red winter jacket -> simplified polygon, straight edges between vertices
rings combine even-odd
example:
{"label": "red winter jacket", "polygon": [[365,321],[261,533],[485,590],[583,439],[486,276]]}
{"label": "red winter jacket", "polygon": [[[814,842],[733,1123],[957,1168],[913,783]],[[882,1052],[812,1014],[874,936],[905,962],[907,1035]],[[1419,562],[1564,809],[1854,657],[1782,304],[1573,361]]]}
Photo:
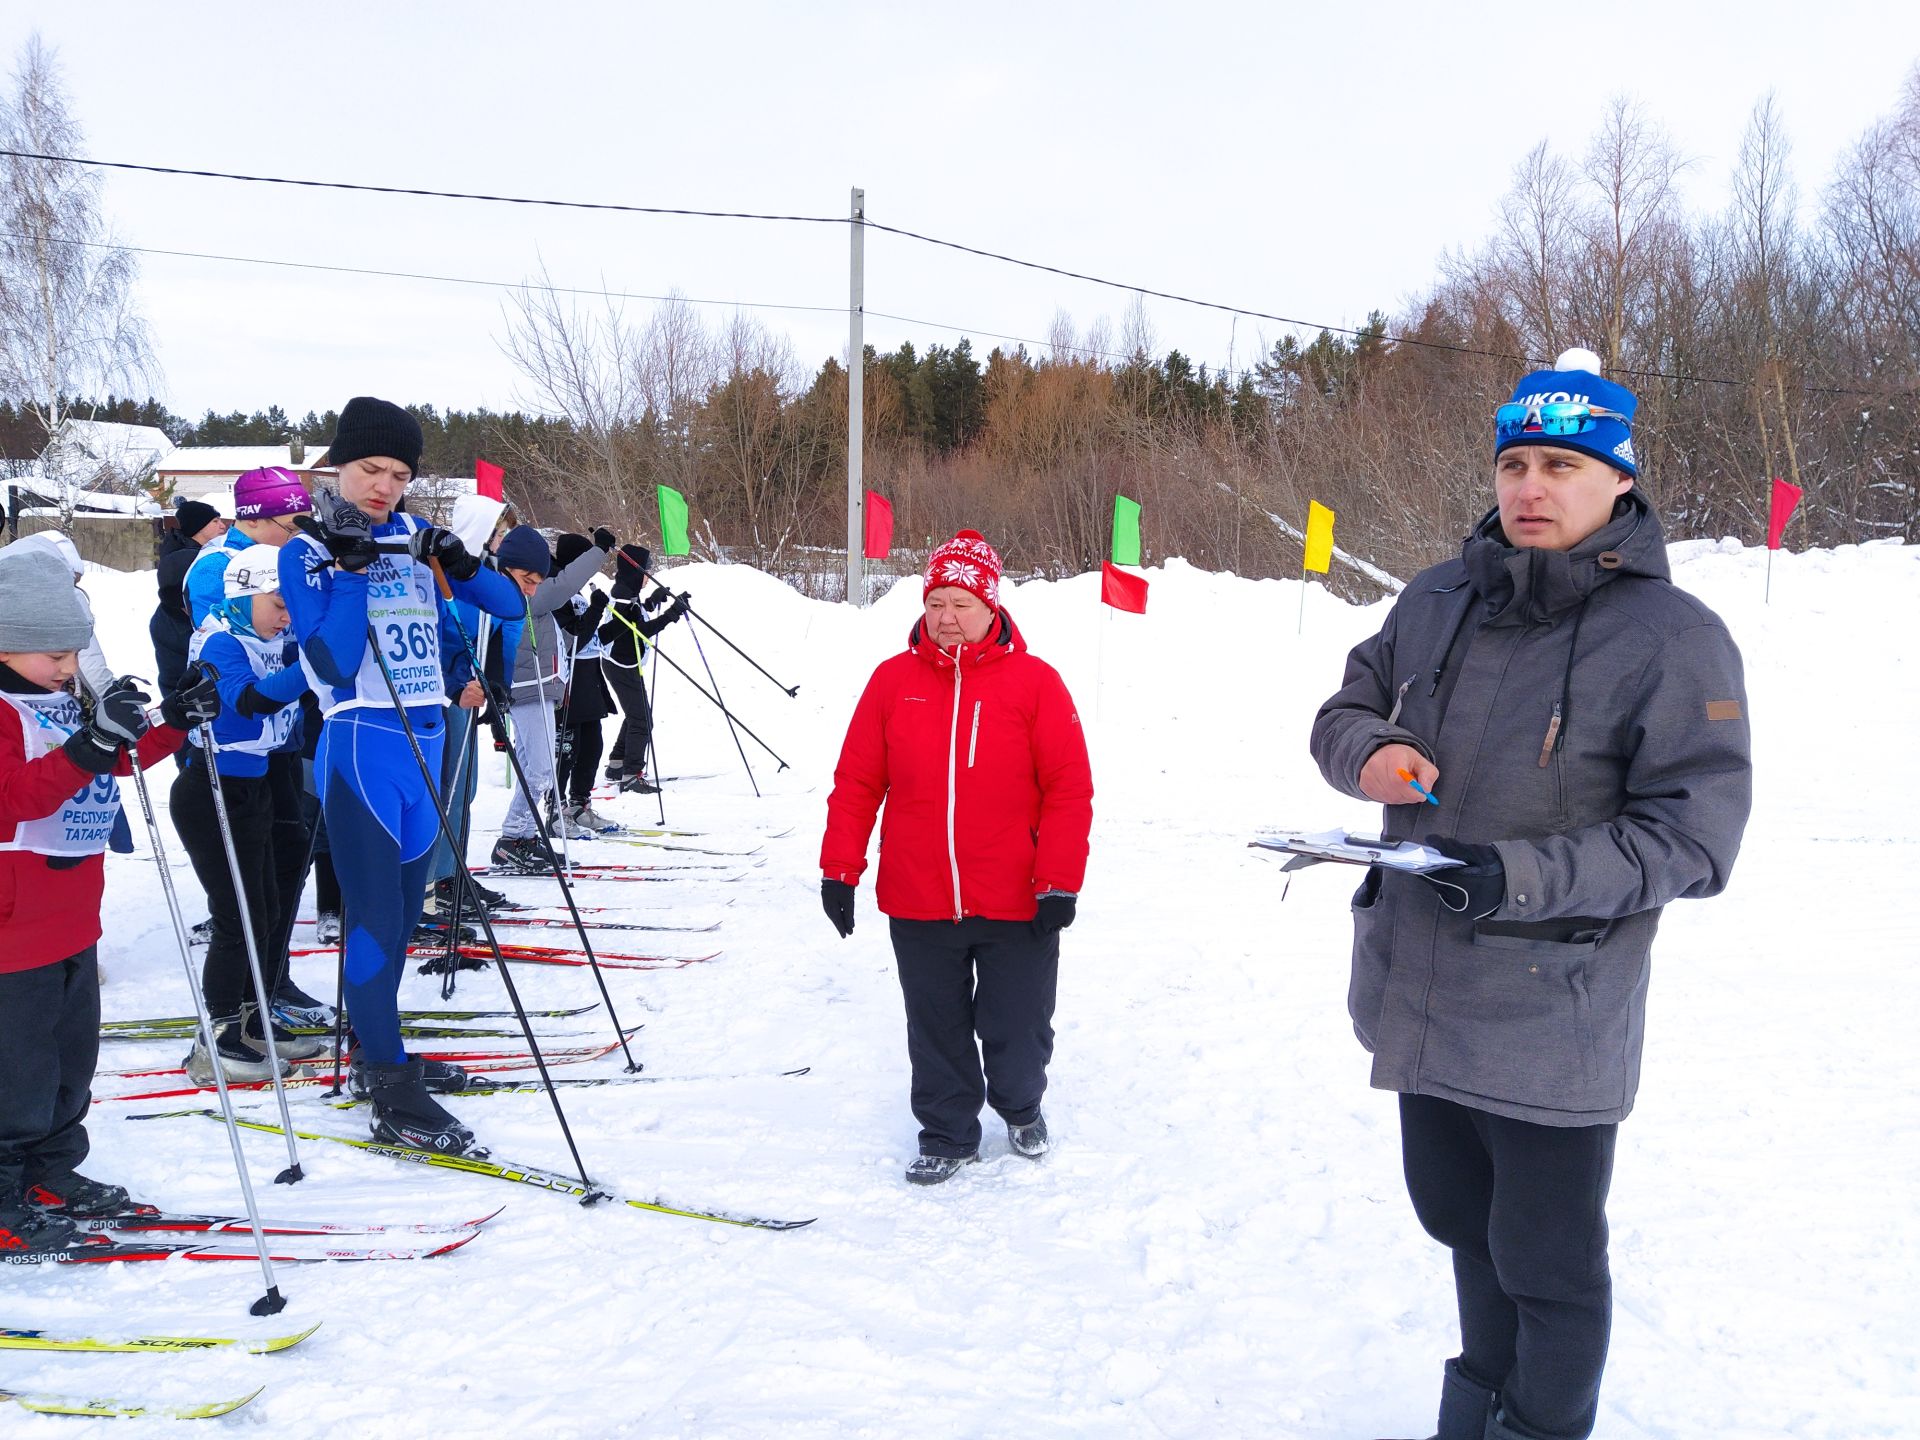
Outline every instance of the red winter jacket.
{"label": "red winter jacket", "polygon": [[1034,917],[1037,895],[1050,890],[1077,892],[1083,882],[1092,816],[1092,777],[1084,736],[1070,695],[1054,668],[1030,655],[1009,614],[1001,609],[996,632],[984,643],[942,652],[915,622],[907,650],[878,666],[856,707],[836,770],[820,860],[824,876],[853,884],[865,870],[867,843],[884,799],[877,898],[882,912],[903,920],[957,920],[970,916],[1021,921]]}
{"label": "red winter jacket", "polygon": [[[100,917],[104,878],[104,856],[96,854],[70,861],[26,851],[0,850],[0,974],[46,966],[78,953],[99,940],[102,930]],[[51,815],[93,778],[58,749],[28,763],[17,713],[11,705],[0,704],[0,842],[12,841],[17,823]],[[186,739],[184,733],[166,725],[155,725],[142,738],[137,748],[143,769],[172,755]],[[116,773],[127,776],[132,770],[123,756]],[[24,684],[9,672],[6,678],[16,686]]]}

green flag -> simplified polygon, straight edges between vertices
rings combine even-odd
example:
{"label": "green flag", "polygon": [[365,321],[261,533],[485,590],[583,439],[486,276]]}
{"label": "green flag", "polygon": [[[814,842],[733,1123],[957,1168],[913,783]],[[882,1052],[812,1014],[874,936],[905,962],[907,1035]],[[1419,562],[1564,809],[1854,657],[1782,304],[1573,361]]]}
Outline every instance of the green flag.
{"label": "green flag", "polygon": [[1141,562],[1140,521],[1141,505],[1123,495],[1116,494],[1112,535],[1112,560],[1113,564],[1138,566]]}
{"label": "green flag", "polygon": [[684,496],[674,488],[658,484],[657,491],[662,547],[662,554],[666,556],[684,556],[690,553],[687,504]]}

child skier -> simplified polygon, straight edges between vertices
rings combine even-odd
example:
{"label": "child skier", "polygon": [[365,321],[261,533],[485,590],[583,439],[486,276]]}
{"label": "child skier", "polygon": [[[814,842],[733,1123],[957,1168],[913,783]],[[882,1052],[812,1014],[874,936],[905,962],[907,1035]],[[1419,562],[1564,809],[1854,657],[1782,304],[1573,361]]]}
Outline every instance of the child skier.
{"label": "child skier", "polygon": [[12,547],[0,553],[0,1250],[18,1255],[47,1254],[85,1243],[73,1220],[124,1211],[131,1203],[125,1189],[78,1174],[90,1147],[84,1126],[99,1043],[97,956],[106,844],[120,813],[115,775],[150,766],[177,751],[186,730],[219,714],[219,697],[212,678],[191,669],[161,706],[162,725],[149,727],[145,695],[129,677],[112,681],[84,706],[73,690],[78,654],[92,639],[91,619],[65,563],[41,549]]}
{"label": "child skier", "polygon": [[[278,556],[257,545],[231,556],[221,576],[225,599],[190,640],[190,656],[216,670],[223,712],[213,731],[217,754],[207,755],[198,732],[189,736],[190,760],[172,786],[170,813],[208,898],[213,928],[202,976],[206,1002],[217,1028],[213,1056],[197,1041],[185,1067],[194,1084],[211,1085],[216,1062],[230,1081],[268,1079],[273,1068],[266,1050],[269,1021],[255,1007],[239,900],[215,808],[209,765],[216,765],[255,944],[270,997],[284,981],[285,959],[279,922],[290,898],[280,891],[283,838],[299,845],[292,869],[304,862],[305,831],[279,836],[271,764],[291,756],[296,774],[293,800],[297,804],[299,698],[308,686],[293,642],[284,635],[288,612],[279,591]],[[320,1039],[297,1037],[272,1024],[273,1043],[283,1061],[313,1058],[327,1048]]]}
{"label": "child skier", "polygon": [[[659,787],[647,778],[652,722],[643,668],[648,643],[666,626],[686,614],[686,597],[675,597],[662,585],[643,600],[640,593],[649,575],[651,553],[643,546],[631,544],[620,547],[611,593],[611,612],[599,635],[608,648],[603,658],[603,673],[623,711],[624,722],[614,744],[606,775],[625,793],[656,794]],[[667,608],[652,616],[647,612]]]}
{"label": "child skier", "polygon": [[[396,1001],[409,938],[420,916],[429,852],[439,833],[436,795],[444,734],[445,684],[440,661],[445,614],[431,562],[438,562],[457,595],[502,618],[520,614],[522,599],[508,579],[483,567],[454,534],[397,511],[425,444],[418,421],[398,405],[358,396],[342,410],[328,455],[339,470],[339,493],[321,492],[312,529],[280,550],[280,577],[301,658],[325,717],[315,766],[345,912],[344,983],[357,1046],[353,1081],[371,1097],[375,1138],[444,1153],[463,1153],[475,1137],[428,1093],[461,1089],[467,1076],[456,1066],[409,1057],[400,1033]],[[423,776],[412,750],[417,742],[432,779]]]}

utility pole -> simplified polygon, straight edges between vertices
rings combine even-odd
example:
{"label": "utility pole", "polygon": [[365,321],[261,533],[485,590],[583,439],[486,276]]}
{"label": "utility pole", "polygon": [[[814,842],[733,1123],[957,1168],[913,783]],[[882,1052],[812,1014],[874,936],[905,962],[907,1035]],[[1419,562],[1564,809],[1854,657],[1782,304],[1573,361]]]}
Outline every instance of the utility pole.
{"label": "utility pole", "polygon": [[864,542],[863,509],[864,377],[863,309],[864,305],[864,190],[856,187],[851,190],[850,241],[849,362],[848,505],[846,576],[846,599],[856,606],[864,604],[863,562]]}

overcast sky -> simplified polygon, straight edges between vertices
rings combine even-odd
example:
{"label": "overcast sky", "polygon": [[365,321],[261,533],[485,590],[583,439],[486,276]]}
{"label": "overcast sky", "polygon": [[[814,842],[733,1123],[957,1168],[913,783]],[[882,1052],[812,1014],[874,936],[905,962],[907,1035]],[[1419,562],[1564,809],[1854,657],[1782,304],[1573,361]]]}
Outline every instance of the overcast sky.
{"label": "overcast sky", "polygon": [[[841,216],[857,183],[873,220],[1131,283],[1340,326],[1398,306],[1430,282],[1443,252],[1483,241],[1515,163],[1540,139],[1577,155],[1614,93],[1640,97],[1690,157],[1689,199],[1716,209],[1750,107],[1773,89],[1785,114],[1803,199],[1813,203],[1835,159],[1893,100],[1920,53],[1920,5],[1892,3],[1619,3],[1599,6],[1235,3],[730,4],[581,3],[34,4],[0,0],[0,40],[11,61],[34,26],[55,47],[93,158],[314,179],[705,209]],[[846,227],[575,212],[109,172],[106,209],[121,241],[141,247],[517,282],[544,260],[558,284],[720,301],[702,312],[720,324],[737,304],[845,307],[849,282]],[[334,408],[356,392],[452,407],[513,407],[523,394],[502,352],[499,289],[146,255],[138,285],[174,411]],[[1056,309],[1121,327],[1127,294],[870,233],[866,307],[922,323],[868,318],[869,344],[952,343],[964,332],[983,356],[1004,335],[1044,341]],[[1282,327],[1151,300],[1156,339],[1213,365],[1248,365]],[[845,315],[757,309],[808,370],[846,346]]]}

